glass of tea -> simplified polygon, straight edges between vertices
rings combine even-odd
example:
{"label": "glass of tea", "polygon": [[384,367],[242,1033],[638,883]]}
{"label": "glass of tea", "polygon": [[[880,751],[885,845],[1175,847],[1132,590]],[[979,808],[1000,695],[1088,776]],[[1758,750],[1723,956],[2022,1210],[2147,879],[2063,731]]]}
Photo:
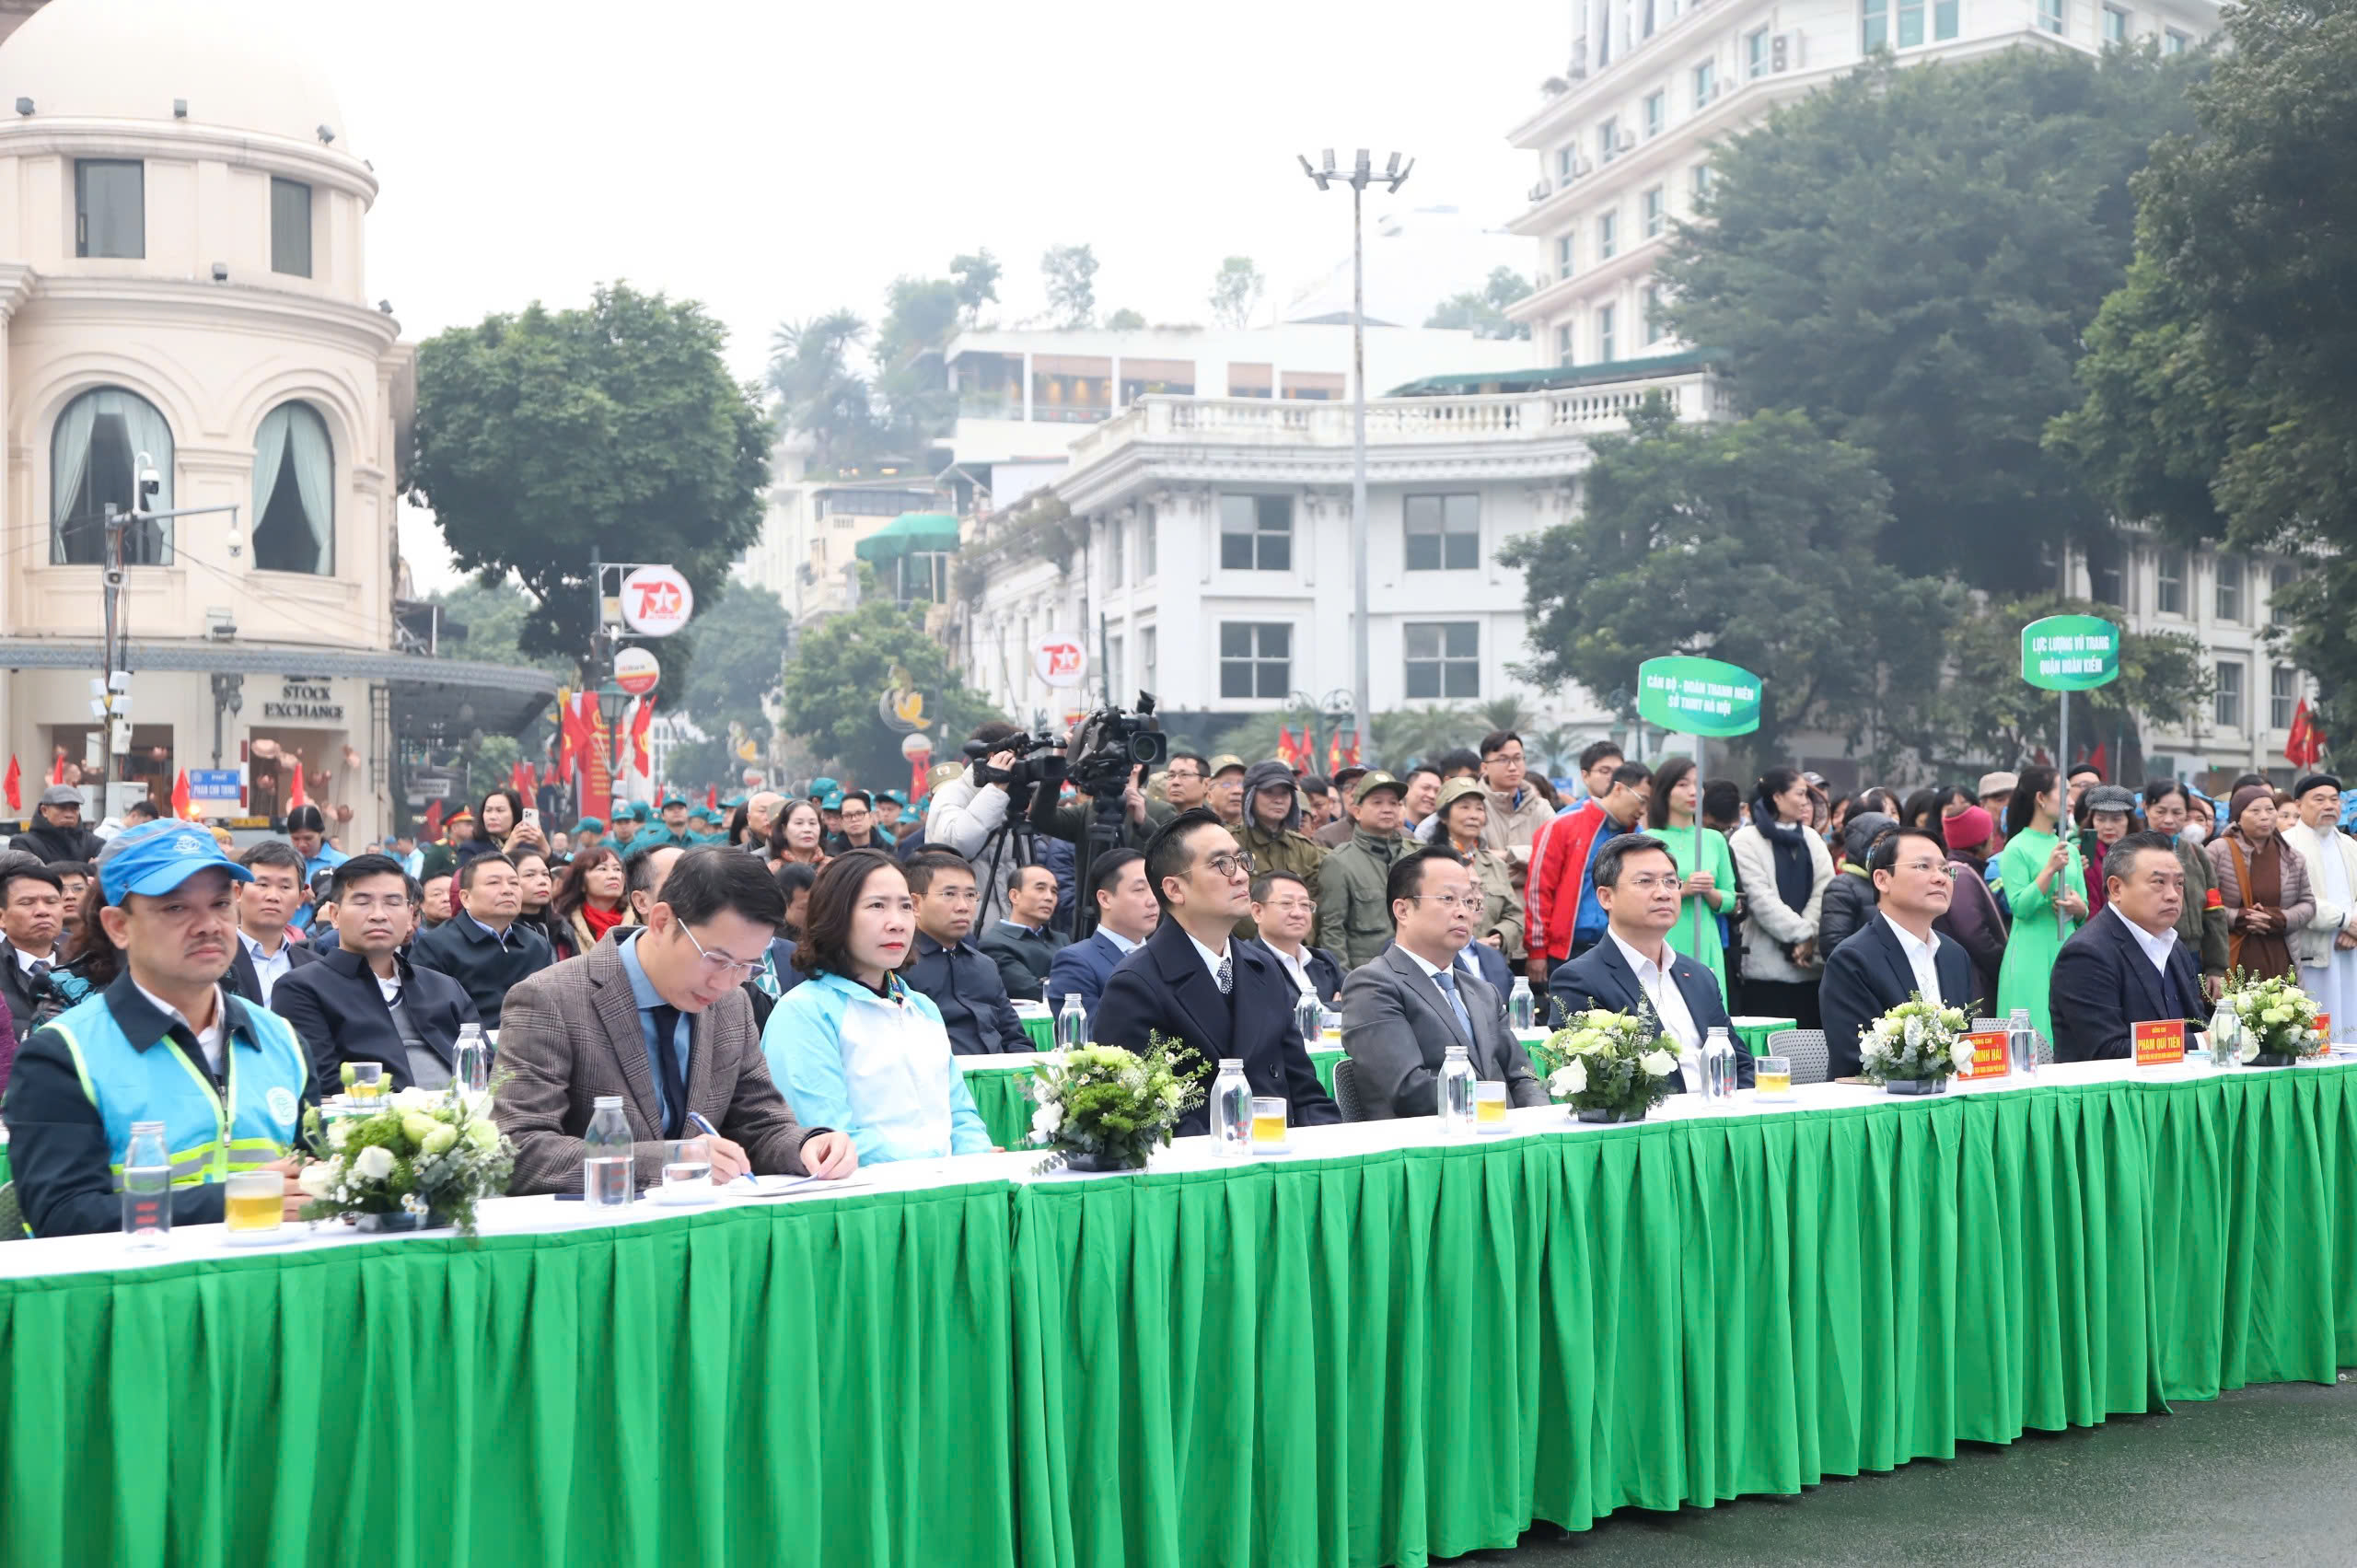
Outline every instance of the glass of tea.
{"label": "glass of tea", "polygon": [[232,1237],[257,1237],[280,1231],[284,1221],[284,1181],[277,1170],[251,1170],[231,1174],[225,1181],[225,1224]]}
{"label": "glass of tea", "polygon": [[1788,1100],[1792,1098],[1792,1077],[1790,1059],[1779,1056],[1760,1056],[1754,1061],[1756,1098],[1763,1100]]}
{"label": "glass of tea", "polygon": [[1251,1147],[1256,1155],[1288,1152],[1287,1131],[1287,1101],[1280,1097],[1254,1097],[1252,1104]]}
{"label": "glass of tea", "polygon": [[355,1104],[372,1111],[384,1094],[384,1064],[370,1062],[348,1063],[345,1069],[352,1074],[346,1084],[347,1095]]}
{"label": "glass of tea", "polygon": [[1503,1133],[1508,1131],[1507,1110],[1508,1107],[1507,1086],[1504,1081],[1477,1081],[1474,1086],[1474,1123],[1477,1133],[1491,1134]]}

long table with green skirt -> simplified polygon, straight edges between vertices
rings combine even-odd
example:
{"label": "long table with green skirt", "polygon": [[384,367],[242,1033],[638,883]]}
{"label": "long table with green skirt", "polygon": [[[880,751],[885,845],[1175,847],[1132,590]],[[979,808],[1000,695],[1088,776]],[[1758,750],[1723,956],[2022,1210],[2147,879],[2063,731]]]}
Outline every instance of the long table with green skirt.
{"label": "long table with green skirt", "polygon": [[2328,1382],[2356,1357],[2357,1081],[2347,1066],[2207,1074],[2100,1063],[1917,1101],[1833,1084],[1718,1112],[1679,1095],[1633,1126],[1580,1127],[1554,1107],[1513,1111],[1509,1136],[1447,1142],[1429,1119],[1294,1130],[1294,1154],[1236,1165],[1185,1139],[1142,1176],[1035,1175],[1036,1152],[877,1167],[843,1192],[677,1213],[642,1205],[619,1226],[543,1198],[486,1203],[482,1240],[339,1238],[238,1254],[210,1227],[183,1227],[161,1264],[134,1263],[112,1236],[0,1245],[0,1563],[331,1563],[364,1558],[559,1564],[597,1557],[842,1564],[1376,1564],[1509,1545],[1533,1519],[1580,1528],[1617,1507],[1666,1509],[1805,1485],[2270,1379]]}

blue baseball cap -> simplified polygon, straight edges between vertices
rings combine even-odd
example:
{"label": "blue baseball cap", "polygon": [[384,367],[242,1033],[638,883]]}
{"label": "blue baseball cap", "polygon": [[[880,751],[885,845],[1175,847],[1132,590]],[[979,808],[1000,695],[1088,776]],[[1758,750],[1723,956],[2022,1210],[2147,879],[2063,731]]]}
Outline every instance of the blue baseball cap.
{"label": "blue baseball cap", "polygon": [[586,832],[602,834],[606,829],[606,824],[596,817],[585,817],[575,822],[570,831],[576,835]]}
{"label": "blue baseball cap", "polygon": [[839,782],[829,776],[818,776],[811,781],[807,792],[810,797],[815,800],[822,797],[831,792],[840,792],[841,788]]}
{"label": "blue baseball cap", "polygon": [[665,794],[661,802],[662,809],[668,809],[674,806],[685,806],[689,804],[684,794],[674,788]]}
{"label": "blue baseball cap", "polygon": [[904,807],[908,805],[907,797],[903,793],[896,789],[888,789],[876,795],[874,798],[877,802],[888,801]]}
{"label": "blue baseball cap", "polygon": [[156,896],[173,891],[197,874],[215,867],[226,872],[235,882],[252,882],[251,871],[226,857],[213,833],[202,826],[166,819],[142,824],[117,835],[108,843],[98,863],[102,892],[108,905],[120,905],[128,895]]}

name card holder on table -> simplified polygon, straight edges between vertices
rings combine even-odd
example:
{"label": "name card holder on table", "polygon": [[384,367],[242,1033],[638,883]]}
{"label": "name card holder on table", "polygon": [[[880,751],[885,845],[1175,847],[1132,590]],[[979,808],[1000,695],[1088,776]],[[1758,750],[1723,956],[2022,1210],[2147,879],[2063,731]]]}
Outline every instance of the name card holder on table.
{"label": "name card holder on table", "polygon": [[2182,1063],[2186,1054],[2186,1023],[2181,1019],[2139,1021],[2132,1026],[2135,1061],[2139,1067]]}
{"label": "name card holder on table", "polygon": [[1973,1031],[1963,1037],[1972,1051],[1971,1063],[1957,1073],[1959,1080],[1976,1082],[2004,1078],[2010,1074],[2007,1032],[2001,1029]]}

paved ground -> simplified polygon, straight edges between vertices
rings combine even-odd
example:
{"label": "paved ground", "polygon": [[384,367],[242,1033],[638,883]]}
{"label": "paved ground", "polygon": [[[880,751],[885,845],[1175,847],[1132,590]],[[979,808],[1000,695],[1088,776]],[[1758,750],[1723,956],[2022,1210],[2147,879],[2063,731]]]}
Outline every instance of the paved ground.
{"label": "paved ground", "polygon": [[2118,1419],[2099,1428],[2031,1436],[2006,1447],[1968,1446],[1951,1463],[1918,1462],[1891,1474],[1828,1482],[1795,1498],[1759,1498],[1669,1515],[1625,1510],[1576,1538],[1542,1528],[1527,1535],[1519,1550],[1470,1555],[1461,1564],[1510,1563],[1521,1568],[1689,1568],[1694,1562],[1873,1568],[2236,1568],[2248,1564],[2349,1568],[2357,1562],[2357,1381],[2338,1386],[2280,1385],[2238,1391],[2212,1403],[2178,1403],[2176,1415]]}

